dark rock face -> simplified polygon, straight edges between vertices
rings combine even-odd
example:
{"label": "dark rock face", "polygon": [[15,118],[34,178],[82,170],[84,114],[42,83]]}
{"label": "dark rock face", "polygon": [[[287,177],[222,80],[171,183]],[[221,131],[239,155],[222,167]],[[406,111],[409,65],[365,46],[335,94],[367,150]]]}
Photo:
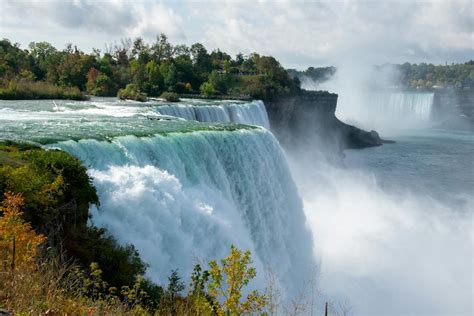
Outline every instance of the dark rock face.
{"label": "dark rock face", "polygon": [[276,101],[265,103],[269,117],[272,130],[283,145],[288,148],[296,147],[303,148],[309,146],[313,146],[334,152],[340,153],[342,149],[371,147],[382,145],[383,141],[375,131],[368,132],[351,125],[346,124],[338,119],[335,115],[338,95],[324,91],[307,91],[303,90],[299,95],[283,98]]}

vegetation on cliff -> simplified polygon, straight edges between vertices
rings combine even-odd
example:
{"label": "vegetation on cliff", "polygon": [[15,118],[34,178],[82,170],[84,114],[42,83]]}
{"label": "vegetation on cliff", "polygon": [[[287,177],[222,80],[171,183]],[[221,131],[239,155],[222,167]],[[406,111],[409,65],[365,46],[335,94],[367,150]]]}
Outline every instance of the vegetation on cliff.
{"label": "vegetation on cliff", "polygon": [[[266,100],[299,91],[299,80],[293,80],[276,59],[270,56],[261,56],[255,53],[245,56],[238,54],[234,59],[228,54],[219,50],[208,52],[202,44],[197,43],[190,46],[182,45],[172,45],[164,34],[160,34],[154,43],[148,44],[140,38],[123,40],[121,44],[108,48],[105,52],[95,49],[92,54],[87,54],[70,45],[61,51],[46,42],[31,43],[27,49],[21,49],[18,44],[13,44],[7,39],[0,41],[0,89],[8,89],[11,82],[41,82],[47,84],[49,88],[67,92],[58,97],[71,97],[69,89],[77,89],[91,95],[102,96],[115,96],[119,91],[119,97],[142,100],[147,96],[158,97],[164,92],[172,92],[180,94],[203,94],[208,96],[219,95],[249,96]],[[19,93],[1,94],[11,98],[38,98],[37,94],[44,96],[49,95],[38,90],[36,95]],[[55,99],[58,94],[51,94]]]}
{"label": "vegetation on cliff", "polygon": [[54,150],[47,151],[31,145],[2,142],[0,146],[0,197],[9,192],[21,193],[23,199],[22,218],[31,224],[37,233],[41,234],[47,238],[45,246],[48,250],[48,255],[54,256],[61,256],[66,260],[73,259],[82,266],[87,267],[93,262],[97,262],[104,270],[104,277],[111,286],[133,285],[137,276],[144,273],[146,266],[140,259],[137,252],[133,246],[121,246],[102,229],[88,225],[90,204],[98,204],[98,197],[84,166],[77,159],[62,151]]}
{"label": "vegetation on cliff", "polygon": [[222,260],[220,265],[213,261],[209,262],[210,270],[203,271],[200,265],[196,265],[191,280],[189,294],[182,294],[186,287],[175,270],[168,279],[169,283],[166,289],[153,285],[141,275],[137,276],[132,286],[114,287],[104,280],[103,272],[97,263],[92,262],[87,270],[80,266],[68,264],[58,256],[52,257],[42,247],[47,240],[45,236],[35,232],[30,224],[24,220],[22,210],[25,201],[22,194],[6,192],[0,207],[0,285],[0,308],[6,308],[16,314],[71,314],[80,315],[129,314],[205,315],[235,315],[262,311],[267,303],[267,297],[253,290],[244,300],[242,290],[255,275],[249,251],[243,252],[232,246],[230,255]]}

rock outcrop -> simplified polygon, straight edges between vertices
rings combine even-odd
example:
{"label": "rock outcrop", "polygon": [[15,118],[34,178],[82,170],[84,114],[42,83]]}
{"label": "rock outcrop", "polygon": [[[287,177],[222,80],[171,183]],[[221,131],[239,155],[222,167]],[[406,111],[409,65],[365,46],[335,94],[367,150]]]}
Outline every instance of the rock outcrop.
{"label": "rock outcrop", "polygon": [[346,124],[338,119],[335,114],[338,95],[324,91],[310,91],[302,90],[301,94],[265,103],[271,124],[272,130],[280,141],[286,147],[297,147],[314,146],[320,149],[323,145],[324,150],[332,150],[339,153],[342,149],[373,147],[382,145],[383,141],[375,131],[368,132],[351,125]]}

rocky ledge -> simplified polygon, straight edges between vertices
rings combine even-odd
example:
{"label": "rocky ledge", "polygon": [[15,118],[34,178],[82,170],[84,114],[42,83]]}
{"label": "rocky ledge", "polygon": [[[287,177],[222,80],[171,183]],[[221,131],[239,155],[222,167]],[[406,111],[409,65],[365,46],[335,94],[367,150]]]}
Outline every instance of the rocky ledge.
{"label": "rocky ledge", "polygon": [[273,131],[282,144],[287,147],[311,144],[320,148],[320,146],[338,151],[345,149],[360,148],[379,146],[384,143],[376,131],[366,131],[340,121],[335,114],[338,95],[324,91],[309,91],[304,90],[299,94],[294,96],[283,98],[265,103]]}

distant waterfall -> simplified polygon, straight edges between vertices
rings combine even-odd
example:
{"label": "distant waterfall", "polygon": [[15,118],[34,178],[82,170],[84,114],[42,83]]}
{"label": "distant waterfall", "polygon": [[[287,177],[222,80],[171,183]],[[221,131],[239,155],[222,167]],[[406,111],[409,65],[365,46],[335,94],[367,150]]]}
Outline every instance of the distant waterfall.
{"label": "distant waterfall", "polygon": [[188,120],[194,120],[202,122],[230,122],[262,126],[269,129],[269,122],[266,110],[262,101],[253,101],[251,102],[229,103],[210,105],[204,105],[186,104],[178,103],[160,106],[156,107],[157,112],[163,115],[167,115],[179,117]]}
{"label": "distant waterfall", "polygon": [[[268,130],[260,129],[215,132],[207,131],[184,133],[172,133],[165,136],[141,137],[129,136],[113,138],[110,142],[87,139],[61,142],[52,146],[61,148],[81,159],[88,166],[100,198],[100,209],[92,209],[92,222],[106,228],[122,243],[130,243],[136,246],[141,256],[150,266],[147,273],[155,281],[165,282],[171,270],[178,268],[182,275],[188,276],[197,260],[207,261],[212,258],[224,257],[232,243],[242,248],[251,250],[259,272],[260,288],[264,287],[264,267],[271,267],[282,281],[281,285],[289,293],[295,294],[300,286],[304,285],[313,268],[312,237],[306,227],[302,204],[282,151],[278,143]],[[192,107],[195,114],[201,112]]]}
{"label": "distant waterfall", "polygon": [[432,116],[434,95],[433,93],[412,92],[368,92],[356,90],[348,90],[340,93],[338,100],[338,106],[336,110],[336,114],[339,118],[369,130],[373,129],[386,135],[405,129],[416,129],[428,127],[431,123]]}
{"label": "distant waterfall", "polygon": [[427,122],[430,120],[431,116],[434,93],[416,93],[398,92],[396,93],[372,93],[370,96],[369,105],[372,106],[379,115],[394,116],[398,118],[412,119]]}

